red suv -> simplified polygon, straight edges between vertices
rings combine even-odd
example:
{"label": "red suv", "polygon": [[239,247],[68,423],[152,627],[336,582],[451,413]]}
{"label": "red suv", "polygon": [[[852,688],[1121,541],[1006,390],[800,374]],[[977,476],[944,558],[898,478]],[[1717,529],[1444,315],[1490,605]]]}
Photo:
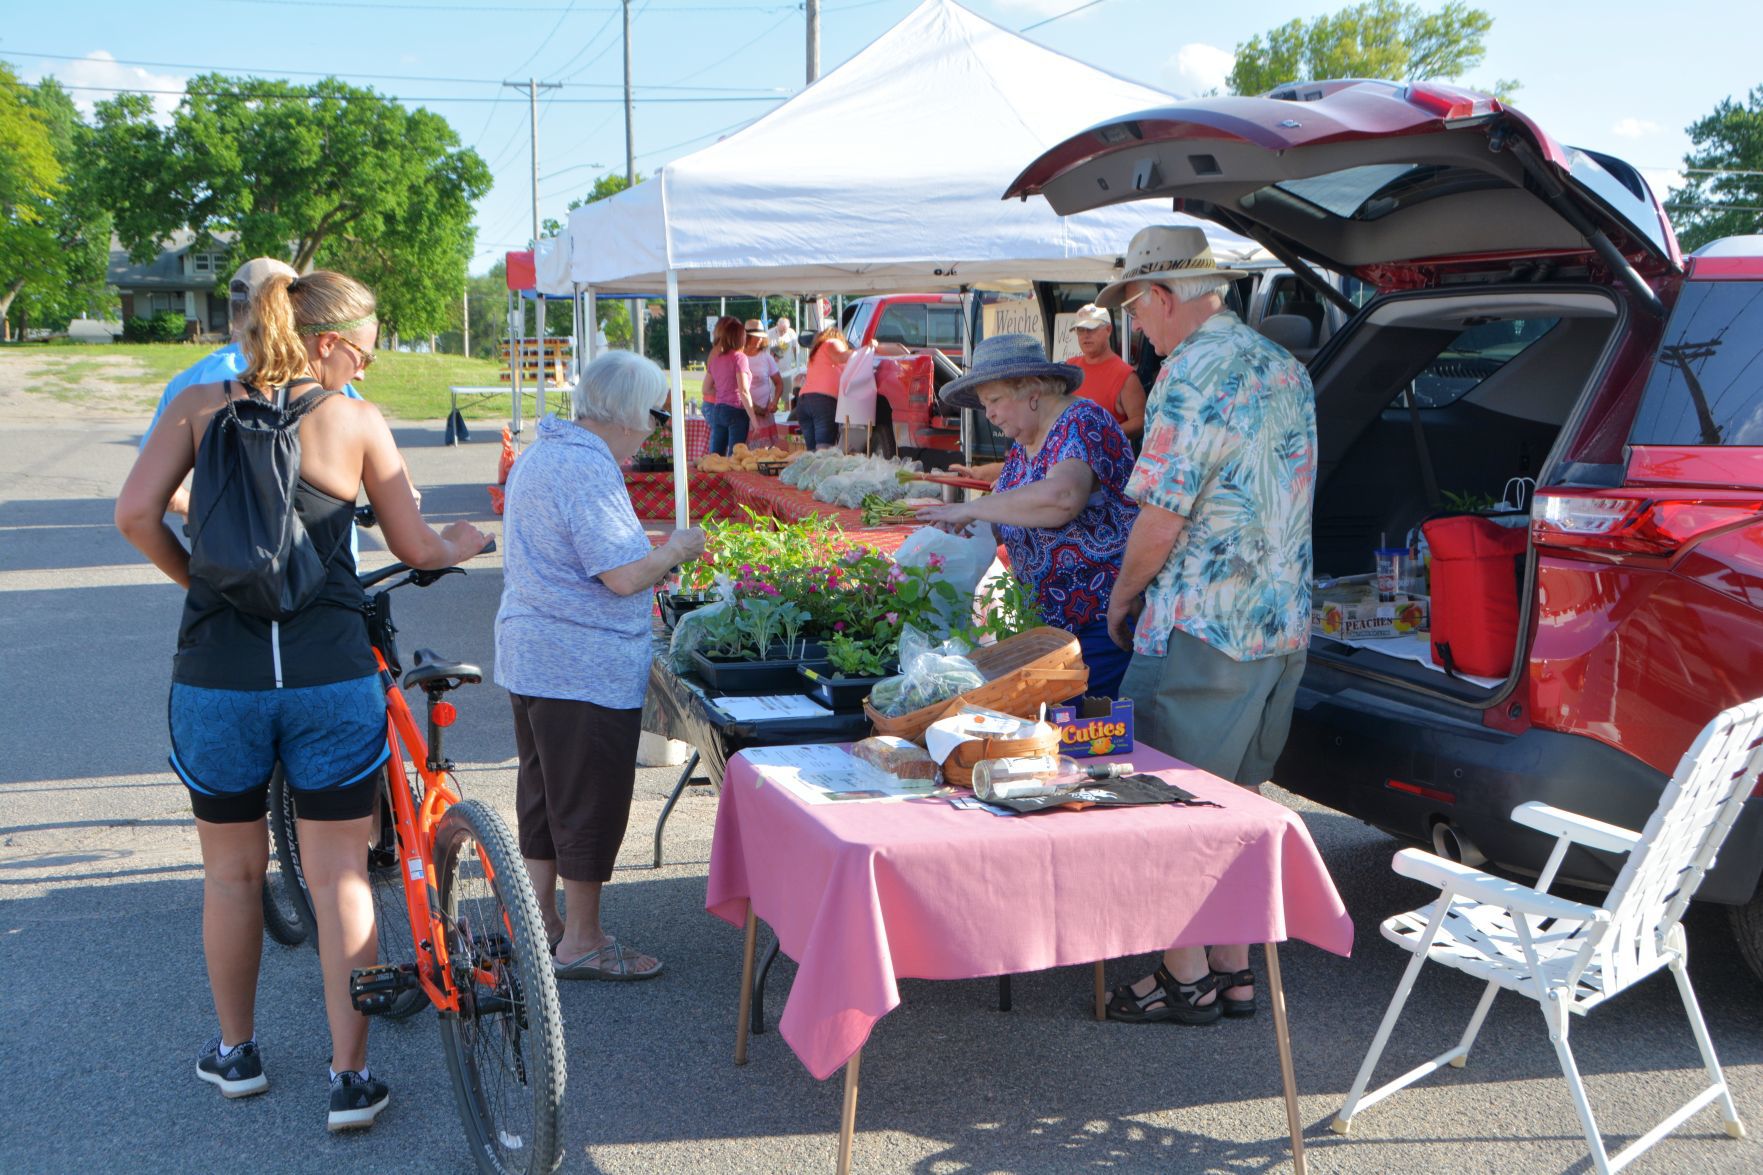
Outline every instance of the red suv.
{"label": "red suv", "polygon": [[[1409,839],[1521,873],[1540,869],[1551,842],[1508,820],[1517,803],[1539,799],[1631,828],[1643,827],[1670,772],[1701,726],[1722,707],[1763,694],[1763,238],[1730,238],[1683,259],[1663,210],[1636,171],[1619,159],[1558,144],[1526,117],[1487,96],[1440,85],[1338,81],[1287,85],[1260,97],[1202,100],[1114,119],[1059,144],[1029,166],[1006,196],[1041,194],[1062,214],[1131,199],[1160,198],[1260,241],[1303,277],[1317,266],[1359,279],[1377,291],[1310,361],[1317,402],[1320,463],[1313,532],[1317,574],[1362,573],[1385,536],[1403,536],[1451,501],[1526,498],[1528,538],[1514,564],[1517,631],[1506,672],[1474,679],[1392,653],[1393,646],[1314,635],[1288,746],[1274,773],[1280,785]],[[1747,963],[1763,977],[1763,787],[1751,799],[1698,897],[1725,905]],[[1575,849],[1562,878],[1607,886],[1621,861]],[[1506,484],[1534,478],[1534,502]],[[1338,282],[1319,281],[1317,295],[1338,300]]]}

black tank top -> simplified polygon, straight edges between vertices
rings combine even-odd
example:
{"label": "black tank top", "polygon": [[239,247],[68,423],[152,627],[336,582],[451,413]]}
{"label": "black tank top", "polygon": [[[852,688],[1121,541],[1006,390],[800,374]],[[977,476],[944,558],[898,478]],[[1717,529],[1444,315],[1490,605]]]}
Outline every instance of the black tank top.
{"label": "black tank top", "polygon": [[336,552],[327,565],[327,580],[316,602],[285,622],[272,622],[236,611],[204,582],[193,578],[184,604],[172,680],[199,687],[236,690],[262,690],[331,684],[373,674],[377,667],[367,635],[362,606],[366,596],[360,586],[349,536],[355,503],[334,497],[300,480],[294,501],[311,542],[320,553]]}

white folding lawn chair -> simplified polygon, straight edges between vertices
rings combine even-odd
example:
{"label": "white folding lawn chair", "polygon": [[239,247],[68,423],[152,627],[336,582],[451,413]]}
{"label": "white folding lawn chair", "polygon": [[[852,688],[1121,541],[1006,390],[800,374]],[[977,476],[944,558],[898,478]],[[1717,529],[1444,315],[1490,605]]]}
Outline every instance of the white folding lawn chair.
{"label": "white folding lawn chair", "polygon": [[[1414,954],[1332,1129],[1346,1135],[1355,1112],[1449,1064],[1461,1069],[1498,990],[1506,988],[1538,1003],[1578,1112],[1597,1173],[1615,1172],[1711,1102],[1720,1101],[1727,1134],[1740,1139],[1745,1135],[1689,980],[1681,917],[1757,780],[1763,760],[1763,698],[1725,710],[1706,726],[1683,757],[1643,832],[1637,833],[1536,802],[1514,809],[1513,819],[1559,839],[1533,889],[1418,850],[1404,849],[1393,858],[1395,872],[1440,888],[1438,902],[1384,921],[1383,936]],[[1673,1114],[1611,1158],[1607,1154],[1569,1045],[1570,1014],[1583,1014],[1664,967],[1673,972],[1710,1084]],[[1488,982],[1458,1045],[1369,1093],[1364,1092],[1423,963],[1429,959]],[[1601,908],[1546,893],[1571,843],[1629,856]]]}

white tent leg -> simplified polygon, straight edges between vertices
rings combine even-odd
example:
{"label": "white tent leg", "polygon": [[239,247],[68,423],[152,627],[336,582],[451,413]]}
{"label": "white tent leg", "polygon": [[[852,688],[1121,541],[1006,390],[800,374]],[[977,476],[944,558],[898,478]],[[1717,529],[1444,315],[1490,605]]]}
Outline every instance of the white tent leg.
{"label": "white tent leg", "polygon": [[511,430],[517,444],[522,430],[521,405],[522,386],[521,382],[522,346],[524,335],[524,305],[517,292],[510,291],[508,311],[510,378],[512,407]]}
{"label": "white tent leg", "polygon": [[597,315],[597,301],[594,286],[585,287],[584,335],[585,341],[585,354],[590,362],[597,357],[597,340],[598,336]]}
{"label": "white tent leg", "polygon": [[535,329],[537,353],[536,414],[540,421],[544,420],[546,408],[546,394],[547,358],[546,349],[547,303],[545,295],[541,292],[536,297],[536,320]]}
{"label": "white tent leg", "polygon": [[666,289],[671,399],[675,501],[675,526],[681,529],[688,527],[690,517],[688,488],[689,472],[686,451],[686,435],[687,425],[684,407],[680,325],[680,305],[677,272],[670,267],[666,274]]}
{"label": "white tent leg", "polygon": [[579,381],[580,375],[585,363],[585,357],[582,329],[582,287],[577,282],[573,285],[572,302],[572,340],[570,373],[572,382]]}

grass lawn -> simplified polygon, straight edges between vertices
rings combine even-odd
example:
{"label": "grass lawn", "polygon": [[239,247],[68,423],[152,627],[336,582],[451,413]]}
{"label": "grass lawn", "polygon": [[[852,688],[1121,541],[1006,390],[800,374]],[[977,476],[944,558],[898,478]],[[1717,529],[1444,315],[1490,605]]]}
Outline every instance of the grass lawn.
{"label": "grass lawn", "polygon": [[[356,389],[394,420],[444,419],[449,405],[449,386],[501,386],[498,362],[461,356],[378,351],[372,368]],[[32,354],[52,361],[52,365],[30,390],[65,400],[98,371],[100,359],[128,359],[132,365],[109,364],[103,376],[112,384],[137,386],[142,394],[157,397],[166,382],[206,354],[210,348],[179,344],[64,344],[18,347],[15,353]],[[511,401],[504,395],[464,401],[463,413],[470,420],[493,420],[507,417]],[[683,385],[688,402],[696,400],[702,373],[686,373]],[[547,408],[554,411],[567,389],[547,386]]]}

